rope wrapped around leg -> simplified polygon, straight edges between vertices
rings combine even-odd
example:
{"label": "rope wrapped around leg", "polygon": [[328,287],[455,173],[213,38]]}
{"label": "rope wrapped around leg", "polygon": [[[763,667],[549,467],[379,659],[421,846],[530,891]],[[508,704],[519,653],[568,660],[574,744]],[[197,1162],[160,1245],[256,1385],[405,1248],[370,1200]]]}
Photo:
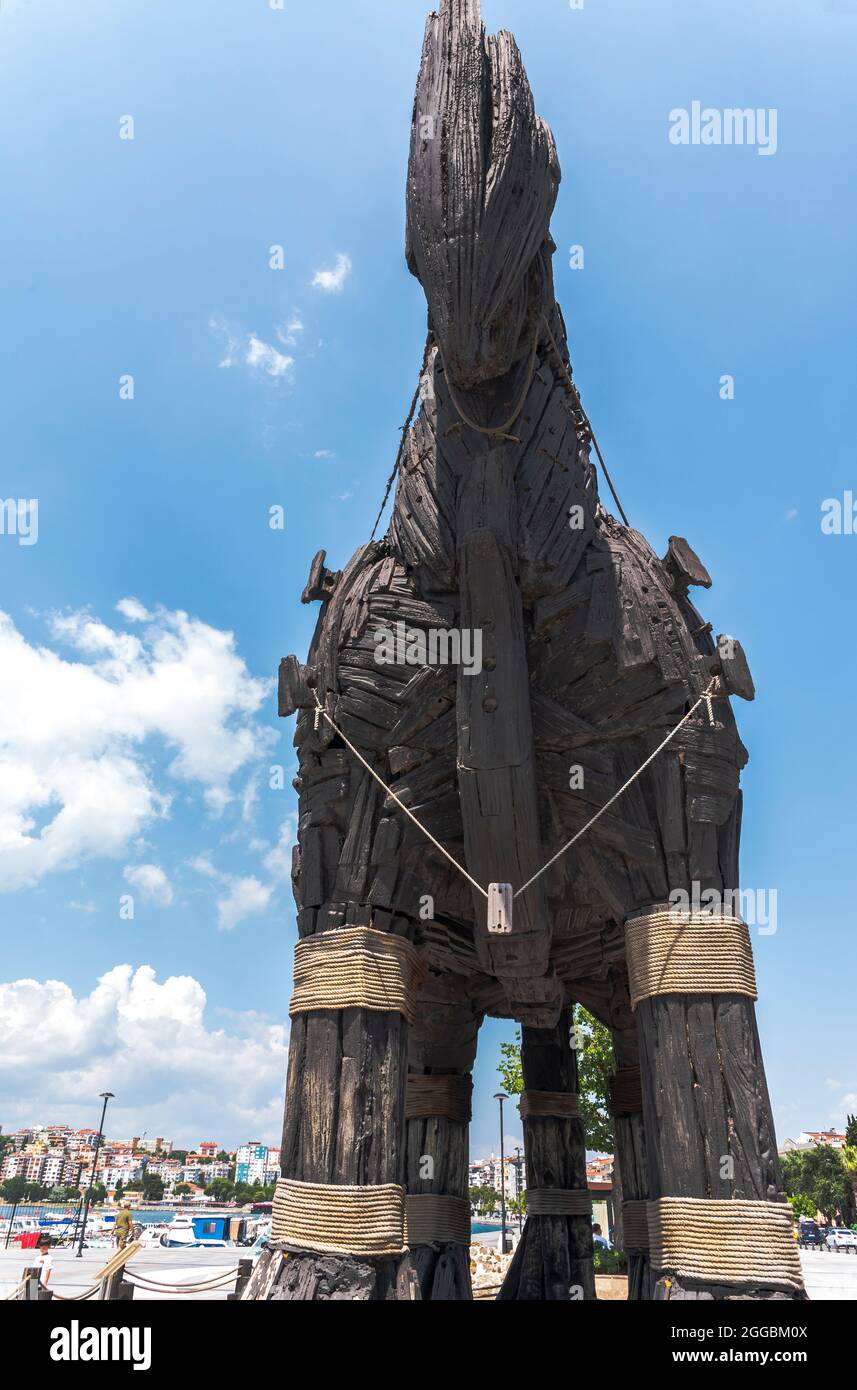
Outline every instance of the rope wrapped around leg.
{"label": "rope wrapped around leg", "polygon": [[576,1093],[564,1092],[551,1092],[525,1089],[520,1093],[519,1110],[521,1119],[541,1117],[549,1117],[572,1120],[581,1118],[579,1097]]}
{"label": "rope wrapped around leg", "polygon": [[417,1245],[443,1244],[453,1242],[467,1245],[471,1244],[471,1224],[470,1205],[469,1200],[446,1195],[424,1194],[408,1194],[405,1200],[405,1243],[412,1248]]}
{"label": "rope wrapped around leg", "polygon": [[627,1251],[647,1251],[649,1247],[648,1203],[645,1199],[639,1200],[630,1199],[622,1202],[622,1214],[623,1248]]}
{"label": "rope wrapped around leg", "polygon": [[527,1216],[586,1216],[591,1218],[592,1206],[592,1197],[588,1190],[584,1189],[526,1189]]}
{"label": "rope wrapped around leg", "polygon": [[434,1075],[411,1073],[407,1076],[406,1089],[405,1120],[440,1117],[467,1124],[471,1118],[472,1078],[468,1074],[440,1074]]}
{"label": "rope wrapped around leg", "polygon": [[619,1068],[609,1081],[609,1095],[610,1111],[614,1117],[623,1117],[642,1111],[642,1081],[640,1069],[636,1067]]}
{"label": "rope wrapped around leg", "polygon": [[665,1197],[648,1202],[648,1224],[652,1269],[674,1273],[679,1277],[717,1284],[768,1285],[799,1291],[803,1289],[801,1266],[793,1234],[792,1212],[789,1204],[759,1200],[700,1199]]}
{"label": "rope wrapped around leg", "polygon": [[416,946],[404,938],[370,928],[355,927],[321,933],[301,939],[295,947],[294,990],[289,1010],[290,1016],[317,1009],[365,1008],[369,1010],[399,1012],[411,1023],[415,1015],[416,992],[424,971]]}
{"label": "rope wrapped around leg", "polygon": [[740,919],[729,915],[686,911],[665,907],[628,919],[625,925],[625,940],[631,1002],[634,1010],[643,999],[666,994],[705,994],[738,993],[757,999],[756,981],[748,927]]}
{"label": "rope wrapped around leg", "polygon": [[272,1218],[272,1239],[298,1248],[323,1253],[346,1254],[375,1258],[398,1255],[404,1250],[404,1187],[394,1184],[367,1186],[344,1186],[308,1183],[290,1179],[279,1179],[275,1189]]}

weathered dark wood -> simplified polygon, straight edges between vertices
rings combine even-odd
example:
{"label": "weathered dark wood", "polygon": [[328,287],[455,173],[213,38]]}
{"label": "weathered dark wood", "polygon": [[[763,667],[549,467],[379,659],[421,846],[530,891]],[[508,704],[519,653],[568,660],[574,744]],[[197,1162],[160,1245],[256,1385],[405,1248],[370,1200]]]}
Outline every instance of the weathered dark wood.
{"label": "weathered dark wood", "polygon": [[[639,1030],[644,1110],[617,1123],[617,1156],[624,1195],[780,1196],[773,1129],[752,1005],[745,999],[655,998],[629,1019],[622,925],[627,916],[681,891],[727,890],[737,884],[744,751],[727,696],[755,693],[740,643],[718,647],[687,590],[712,583],[703,563],[680,536],[660,560],[640,533],[615,521],[599,500],[589,429],[573,384],[564,321],[553,291],[549,221],[561,177],[551,134],[538,116],[514,39],[484,34],[478,0],[443,0],[427,24],[414,112],[407,186],[407,261],[427,295],[429,326],[417,417],[405,433],[388,535],[360,547],[340,572],[328,571],[323,550],[313,560],[303,598],[322,605],[306,664],[288,657],[281,668],[280,713],[297,715],[299,830],[293,873],[300,936],[366,924],[416,941],[430,975],[411,1043],[400,1015],[322,1009],[293,1020],[282,1163],[288,1177],[332,1183],[420,1182],[413,1172],[422,1146],[434,1154],[448,1192],[461,1190],[467,1147],[448,1125],[405,1132],[402,1105],[408,1064],[419,1069],[469,1070],[482,1015],[516,1018],[525,1025],[525,1073],[570,1078],[553,1029],[569,998],[586,1003],[626,1043]],[[274,1286],[278,1298],[410,1298],[414,1268],[430,1298],[469,1296],[459,1250],[416,1251],[413,1264],[291,1254]],[[488,935],[484,900],[402,812],[392,793],[477,881],[523,885],[636,772],[718,673],[723,683],[712,724],[704,707],[598,822],[515,902],[512,934]],[[537,1218],[515,1258],[504,1297],[567,1297],[579,1274],[589,1297],[585,1233],[567,1219]],[[564,1122],[526,1122],[533,1173],[579,1179],[583,1139]],[[426,654],[433,632],[479,632],[484,668],[474,676]],[[631,1298],[659,1297],[643,1255],[631,1260]],[[361,751],[392,792],[386,795],[351,754],[329,720]],[[718,1156],[735,1155],[733,1186],[719,1176]]]}
{"label": "weathered dark wood", "polygon": [[[528,1215],[519,1244],[497,1299],[501,1301],[589,1301],[595,1299],[591,1214],[571,1217]],[[523,1119],[527,1188],[586,1189],[586,1139],[582,1120],[547,1116],[529,1116]],[[549,1030],[522,1027],[522,1071],[525,1090],[577,1093],[578,1083],[576,1056],[569,1045],[567,1017]]]}

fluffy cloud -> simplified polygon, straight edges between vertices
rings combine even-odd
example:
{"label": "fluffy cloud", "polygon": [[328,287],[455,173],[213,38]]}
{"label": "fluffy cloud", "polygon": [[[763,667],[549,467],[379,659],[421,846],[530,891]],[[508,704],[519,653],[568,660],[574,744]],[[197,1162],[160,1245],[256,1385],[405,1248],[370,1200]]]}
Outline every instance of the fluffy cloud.
{"label": "fluffy cloud", "polygon": [[219,1141],[232,1144],[252,1136],[274,1141],[280,1128],[288,1036],[285,1026],[251,1013],[229,1015],[229,1031],[205,1026],[206,994],[201,984],[191,976],[172,976],[159,983],[152,967],[122,964],[102,975],[89,995],[78,999],[63,981],[26,979],[0,985],[0,1099],[8,1128],[29,1121],[84,1124],[82,1117],[97,1108],[99,1091],[114,1091],[107,1131],[115,1137],[146,1131],[169,1135],[179,1144],[195,1144],[210,1131],[212,1115],[217,1115]]}
{"label": "fluffy cloud", "polygon": [[166,874],[160,866],[154,864],[126,865],[122,875],[128,883],[139,892],[145,901],[153,902],[161,906],[169,906],[173,900],[173,891]]}
{"label": "fluffy cloud", "polygon": [[255,334],[251,334],[248,341],[245,358],[246,365],[252,368],[261,367],[269,376],[278,377],[286,375],[294,364],[294,358],[280,353],[273,347],[260,340]]}
{"label": "fluffy cloud", "polygon": [[348,255],[340,253],[336,257],[334,268],[320,269],[315,273],[311,282],[311,286],[322,290],[328,293],[339,293],[343,288],[352,268],[352,262]]}
{"label": "fluffy cloud", "polygon": [[27,641],[6,613],[0,616],[0,892],[34,884],[48,873],[73,867],[94,856],[118,857],[149,821],[168,815],[174,787],[157,785],[150,760],[156,748],[169,752],[168,778],[200,789],[211,813],[220,813],[233,797],[232,776],[269,748],[273,735],[259,726],[255,717],[269,692],[269,683],[252,677],[236,652],[233,634],[210,627],[180,611],[147,615],[136,600],[123,600],[123,615],[146,625],[140,635],[116,630],[85,612],[54,617],[53,638],[76,653],[71,659]]}
{"label": "fluffy cloud", "polygon": [[291,879],[292,859],[292,851],[297,841],[297,813],[290,813],[282,823],[277,844],[265,854],[264,861],[265,867],[274,879],[287,881]]}
{"label": "fluffy cloud", "polygon": [[[275,378],[288,377],[294,365],[294,357],[280,353],[277,349],[263,340],[254,332],[234,332],[224,320],[214,316],[210,320],[211,329],[225,338],[226,346],[219,366],[226,369],[242,365],[254,370],[260,370]],[[291,344],[296,341],[295,334],[304,327],[295,318],[284,333],[277,331],[281,342]]]}
{"label": "fluffy cloud", "polygon": [[273,890],[271,886],[263,884],[253,876],[247,877],[229,877],[227,893],[217,901],[218,927],[226,932],[232,930],[248,916],[266,909],[270,901]]}

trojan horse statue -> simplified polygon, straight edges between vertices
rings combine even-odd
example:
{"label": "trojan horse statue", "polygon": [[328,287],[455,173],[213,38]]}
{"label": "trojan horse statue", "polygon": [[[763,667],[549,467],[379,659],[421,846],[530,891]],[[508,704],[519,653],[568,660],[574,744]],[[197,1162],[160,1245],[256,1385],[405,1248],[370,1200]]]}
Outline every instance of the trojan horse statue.
{"label": "trojan horse statue", "polygon": [[298,927],[286,1109],[271,1242],[245,1296],[288,1299],[470,1299],[467,1132],[478,1029],[486,1014],[521,1024],[527,1221],[500,1298],[584,1301],[594,1298],[591,1220],[569,1006],[579,1001],[612,1031],[616,1064],[611,1093],[621,1214],[617,1230],[628,1256],[630,1298],[804,1298],[784,1194],[754,1012],[755,987],[749,931],[735,911],[741,807],[739,772],[746,760],[728,698],[755,693],[739,643],[713,637],[687,592],[712,581],[687,542],[674,536],[664,559],[599,499],[591,429],[572,378],[566,330],[553,290],[550,220],[561,175],[551,131],[537,116],[519,52],[510,34],[486,35],[477,0],[445,0],[428,19],[414,108],[407,189],[407,264],[427,295],[428,335],[419,389],[402,441],[392,519],[385,538],[363,545],[340,573],[316,555],[302,600],[322,604],[307,663],[290,656],[280,664],[280,715],[297,714],[299,833],[293,871]]}

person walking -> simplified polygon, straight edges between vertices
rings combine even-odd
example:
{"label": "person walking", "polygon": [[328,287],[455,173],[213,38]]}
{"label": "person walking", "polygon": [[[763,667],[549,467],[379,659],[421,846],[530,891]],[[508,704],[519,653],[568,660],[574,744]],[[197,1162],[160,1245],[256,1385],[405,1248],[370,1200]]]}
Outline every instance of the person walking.
{"label": "person walking", "polygon": [[122,1206],[116,1218],[114,1233],[115,1242],[118,1250],[123,1250],[133,1232],[133,1225],[129,1201],[124,1201]]}

